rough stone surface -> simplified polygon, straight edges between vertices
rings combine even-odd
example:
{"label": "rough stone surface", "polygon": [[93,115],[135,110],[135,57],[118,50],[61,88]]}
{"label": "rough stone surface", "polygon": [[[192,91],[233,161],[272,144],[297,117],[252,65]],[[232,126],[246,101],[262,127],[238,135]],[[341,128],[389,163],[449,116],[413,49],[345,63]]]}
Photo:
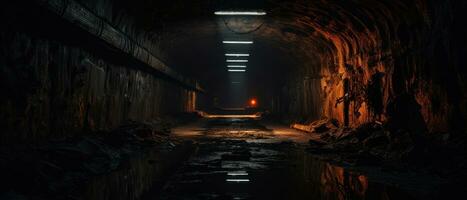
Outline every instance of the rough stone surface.
{"label": "rough stone surface", "polygon": [[328,1],[324,0],[311,2],[289,1],[277,4],[282,8],[274,11],[288,13],[288,18],[281,18],[283,27],[296,31],[281,35],[276,33],[281,25],[270,25],[268,31],[262,31],[264,38],[274,36],[291,44],[300,43],[295,48],[283,47],[309,58],[300,67],[296,67],[285,88],[281,91],[282,111],[286,110],[299,118],[318,119],[322,116],[338,119],[343,124],[343,103],[336,104],[337,99],[344,96],[343,80],[348,79],[350,83],[350,106],[349,117],[351,126],[356,127],[370,121],[392,119],[403,121],[398,113],[411,113],[403,117],[417,122],[409,122],[418,129],[423,128],[433,132],[440,131],[465,132],[466,107],[465,86],[466,75],[465,66],[466,45],[465,30],[460,28],[465,14],[466,3],[459,1],[433,1],[421,0],[399,1],[380,1],[373,3],[358,1]]}
{"label": "rough stone surface", "polygon": [[160,78],[142,71],[109,62],[93,55],[78,47],[64,45],[57,42],[36,38],[25,34],[10,32],[2,32],[0,36],[2,47],[0,58],[1,65],[0,72],[0,89],[2,94],[0,110],[0,121],[2,128],[1,139],[2,143],[14,140],[34,140],[53,137],[67,136],[94,130],[109,130],[115,128],[124,121],[129,120],[141,121],[154,119],[163,115],[194,110],[194,95],[189,91]]}

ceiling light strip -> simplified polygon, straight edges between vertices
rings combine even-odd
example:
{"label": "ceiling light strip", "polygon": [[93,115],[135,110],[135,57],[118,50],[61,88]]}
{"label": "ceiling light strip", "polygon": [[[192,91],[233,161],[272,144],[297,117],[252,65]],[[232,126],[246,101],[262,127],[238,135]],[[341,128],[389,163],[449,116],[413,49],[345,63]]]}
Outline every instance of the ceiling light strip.
{"label": "ceiling light strip", "polygon": [[228,60],[230,59],[226,60],[226,62],[233,63],[246,63],[249,61],[247,60]]}
{"label": "ceiling light strip", "polygon": [[253,44],[253,41],[223,41],[224,44]]}
{"label": "ceiling light strip", "polygon": [[229,65],[226,67],[231,68],[245,68],[248,66],[242,65]]}
{"label": "ceiling light strip", "polygon": [[228,53],[224,55],[226,56],[241,57],[247,57],[251,55],[249,54],[242,54],[232,53]]}
{"label": "ceiling light strip", "polygon": [[266,12],[262,11],[218,11],[214,13],[215,15],[226,16],[263,16],[267,14]]}
{"label": "ceiling light strip", "polygon": [[242,69],[229,69],[228,72],[246,72],[246,70]]}

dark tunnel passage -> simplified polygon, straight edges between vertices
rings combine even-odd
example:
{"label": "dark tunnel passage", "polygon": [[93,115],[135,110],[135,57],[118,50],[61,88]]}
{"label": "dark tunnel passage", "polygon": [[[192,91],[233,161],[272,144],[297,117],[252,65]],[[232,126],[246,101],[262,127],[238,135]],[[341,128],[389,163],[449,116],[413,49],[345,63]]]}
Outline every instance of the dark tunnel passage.
{"label": "dark tunnel passage", "polygon": [[299,199],[465,199],[467,171],[467,61],[466,1],[458,0],[286,0],[171,0],[19,0],[2,2],[0,20],[3,27],[0,32],[0,199]]}

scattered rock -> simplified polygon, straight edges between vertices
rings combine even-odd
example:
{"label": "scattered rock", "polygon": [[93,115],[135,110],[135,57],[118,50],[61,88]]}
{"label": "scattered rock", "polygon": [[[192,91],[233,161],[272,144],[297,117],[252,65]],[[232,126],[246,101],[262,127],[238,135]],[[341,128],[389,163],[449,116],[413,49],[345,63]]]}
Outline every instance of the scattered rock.
{"label": "scattered rock", "polygon": [[381,122],[367,123],[353,129],[349,128],[336,128],[332,122],[320,120],[312,123],[312,127],[316,127],[321,131],[320,136],[321,141],[316,141],[314,140],[309,142],[311,151],[315,153],[339,153],[343,161],[350,162],[357,164],[368,165],[374,165],[379,163],[383,160],[401,160],[413,153],[414,142],[411,136],[408,132],[401,131],[393,133],[385,129],[384,126]]}
{"label": "scattered rock", "polygon": [[387,124],[379,122],[367,123],[353,129],[332,127],[327,121],[319,120],[319,121],[311,123],[310,128],[319,132],[312,132],[319,135],[319,140],[310,140],[308,151],[323,159],[328,159],[340,163],[349,163],[352,165],[381,166],[385,171],[416,169],[423,171],[435,172],[437,174],[449,176],[467,170],[467,148],[465,147],[467,142],[467,136],[459,136],[454,140],[450,134],[444,133],[420,134],[420,132],[413,132],[408,129],[394,129]]}
{"label": "scattered rock", "polygon": [[387,137],[384,133],[383,131],[379,131],[372,133],[370,136],[363,140],[363,143],[364,147],[369,148],[380,146],[384,146],[388,144],[389,142],[388,138]]}
{"label": "scattered rock", "polygon": [[140,156],[144,154],[150,149],[172,149],[176,147],[179,142],[169,137],[170,129],[173,123],[162,120],[156,120],[149,122],[138,122],[130,121],[113,131],[101,132],[88,135],[60,140],[50,141],[37,147],[24,147],[12,154],[7,151],[0,151],[0,181],[1,185],[8,186],[3,189],[21,189],[20,193],[28,193],[49,194],[53,196],[67,196],[92,177],[102,175],[126,166],[124,166],[131,157]]}
{"label": "scattered rock", "polygon": [[346,139],[346,138],[352,134],[352,130],[351,132],[348,128],[342,128],[338,129],[334,132],[331,134],[329,135],[332,135],[333,139],[338,140]]}

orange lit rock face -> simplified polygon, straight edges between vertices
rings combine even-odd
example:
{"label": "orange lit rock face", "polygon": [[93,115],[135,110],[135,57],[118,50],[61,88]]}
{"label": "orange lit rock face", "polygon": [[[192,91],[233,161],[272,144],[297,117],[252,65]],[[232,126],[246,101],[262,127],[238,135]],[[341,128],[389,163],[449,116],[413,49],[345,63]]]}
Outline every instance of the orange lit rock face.
{"label": "orange lit rock face", "polygon": [[[281,9],[275,12],[288,12],[288,21],[282,24],[292,30],[314,30],[293,34],[283,34],[281,40],[302,41],[299,49],[308,50],[307,57],[318,59],[316,63],[304,62],[302,68],[294,69],[298,72],[289,81],[288,91],[294,96],[291,107],[292,111],[307,110],[309,116],[316,118],[323,116],[335,118],[344,123],[345,99],[339,99],[348,95],[348,118],[350,126],[355,126],[371,120],[389,120],[404,116],[403,113],[407,113],[406,119],[408,124],[398,122],[401,127],[415,123],[425,124],[429,131],[446,131],[464,126],[458,119],[465,119],[466,107],[466,98],[462,91],[466,91],[465,84],[465,69],[461,54],[466,52],[460,43],[466,46],[466,40],[459,35],[449,31],[460,31],[455,26],[463,15],[460,8],[466,4],[449,1],[435,5],[423,0],[380,2],[369,3],[358,1],[334,2],[323,0],[303,3],[293,2],[279,4]],[[321,97],[320,110],[307,108],[309,103],[317,100],[304,94],[314,90],[313,95]],[[348,80],[347,93],[344,84]],[[311,82],[308,77],[317,77]],[[315,68],[309,70],[303,68]]]}

